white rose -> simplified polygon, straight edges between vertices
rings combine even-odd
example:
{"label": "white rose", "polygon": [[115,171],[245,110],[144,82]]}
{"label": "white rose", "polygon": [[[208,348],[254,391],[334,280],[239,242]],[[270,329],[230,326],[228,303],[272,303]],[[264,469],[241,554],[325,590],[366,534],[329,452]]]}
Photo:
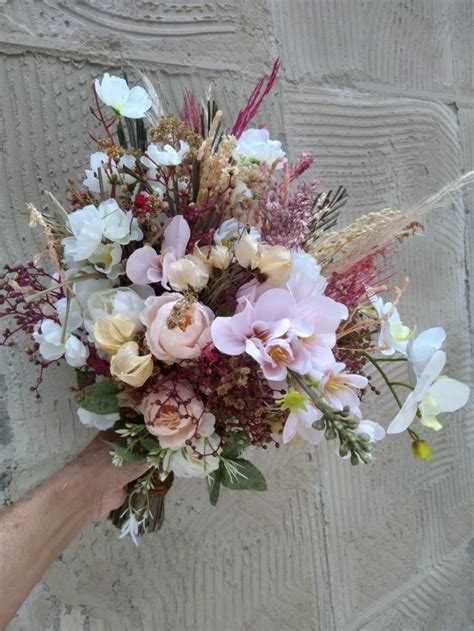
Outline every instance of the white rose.
{"label": "white rose", "polygon": [[[202,438],[196,441],[195,446],[197,453],[190,447],[185,447],[176,451],[169,451],[165,458],[163,465],[164,469],[168,471],[172,471],[178,477],[190,478],[191,477],[205,477],[214,471],[219,467],[219,459],[218,455],[212,455],[219,444],[219,437],[215,434],[208,438]],[[198,454],[204,454],[204,457],[200,459]]]}
{"label": "white rose", "polygon": [[313,256],[302,250],[297,250],[291,252],[292,267],[292,271],[287,283],[288,288],[297,302],[305,298],[323,294],[327,284],[325,277],[321,275],[321,269]]}

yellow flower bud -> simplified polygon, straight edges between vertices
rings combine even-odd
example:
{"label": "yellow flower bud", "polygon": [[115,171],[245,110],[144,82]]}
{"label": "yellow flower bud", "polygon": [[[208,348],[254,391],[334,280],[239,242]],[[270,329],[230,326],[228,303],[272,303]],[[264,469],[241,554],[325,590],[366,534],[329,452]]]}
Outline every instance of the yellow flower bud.
{"label": "yellow flower bud", "polygon": [[415,440],[412,444],[412,451],[415,457],[419,459],[419,460],[428,461],[432,458],[432,452],[431,448],[427,442],[423,440]]}
{"label": "yellow flower bud", "polygon": [[142,387],[153,372],[153,361],[151,353],[140,357],[138,343],[131,341],[123,345],[112,358],[110,365],[111,374],[122,381],[133,387]]}
{"label": "yellow flower bud", "polygon": [[122,314],[118,314],[99,319],[95,322],[93,332],[96,343],[99,348],[110,355],[114,355],[125,343],[133,339],[136,333],[138,326],[135,321],[129,317]]}

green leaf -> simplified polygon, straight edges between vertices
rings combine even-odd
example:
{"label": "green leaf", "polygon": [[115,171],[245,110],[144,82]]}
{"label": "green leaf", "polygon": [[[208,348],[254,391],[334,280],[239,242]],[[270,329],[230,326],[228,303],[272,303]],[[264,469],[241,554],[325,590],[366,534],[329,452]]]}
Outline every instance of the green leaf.
{"label": "green leaf", "polygon": [[132,451],[128,450],[125,446],[115,443],[107,441],[103,441],[113,449],[114,453],[121,457],[124,460],[128,462],[137,462],[142,461],[146,459],[146,454],[138,454]]}
{"label": "green leaf", "polygon": [[222,477],[223,476],[219,468],[211,473],[208,477],[208,487],[210,503],[214,506],[217,504],[219,497]]}
{"label": "green leaf", "polygon": [[222,457],[225,459],[235,460],[246,450],[250,443],[250,438],[247,433],[242,431],[238,431],[226,436],[227,443],[225,447],[222,451]]}
{"label": "green leaf", "polygon": [[79,392],[75,396],[75,400],[78,406],[83,408],[90,412],[98,414],[110,414],[119,412],[119,406],[117,398],[118,388],[117,384],[110,380],[104,380],[90,385]]}
{"label": "green leaf", "polygon": [[155,440],[149,437],[142,437],[144,438],[140,438],[140,442],[143,447],[148,451],[150,452],[154,452],[159,451],[160,447],[159,443]]}
{"label": "green leaf", "polygon": [[242,459],[221,461],[220,470],[222,477],[222,485],[229,489],[238,490],[244,490],[263,491],[267,490],[267,485],[263,474],[249,461]]}

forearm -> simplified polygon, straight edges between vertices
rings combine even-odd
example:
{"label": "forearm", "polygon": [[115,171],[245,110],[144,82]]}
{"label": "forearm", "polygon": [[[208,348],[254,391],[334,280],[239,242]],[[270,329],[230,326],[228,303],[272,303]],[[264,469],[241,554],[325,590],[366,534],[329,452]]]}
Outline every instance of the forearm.
{"label": "forearm", "polygon": [[84,490],[79,484],[73,467],[67,466],[12,507],[0,514],[0,592],[1,596],[0,615],[0,629],[5,628],[25,598],[49,566],[84,527],[92,521],[91,508],[84,499]]}

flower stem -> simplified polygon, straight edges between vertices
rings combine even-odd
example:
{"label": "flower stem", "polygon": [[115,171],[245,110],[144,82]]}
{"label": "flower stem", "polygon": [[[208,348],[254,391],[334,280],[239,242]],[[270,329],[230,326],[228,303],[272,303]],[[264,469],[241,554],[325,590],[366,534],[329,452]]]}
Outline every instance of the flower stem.
{"label": "flower stem", "polygon": [[365,356],[371,364],[375,367],[382,377],[397,403],[400,409],[403,406],[400,399],[388,377],[385,371],[382,369],[377,360],[365,353]]}

